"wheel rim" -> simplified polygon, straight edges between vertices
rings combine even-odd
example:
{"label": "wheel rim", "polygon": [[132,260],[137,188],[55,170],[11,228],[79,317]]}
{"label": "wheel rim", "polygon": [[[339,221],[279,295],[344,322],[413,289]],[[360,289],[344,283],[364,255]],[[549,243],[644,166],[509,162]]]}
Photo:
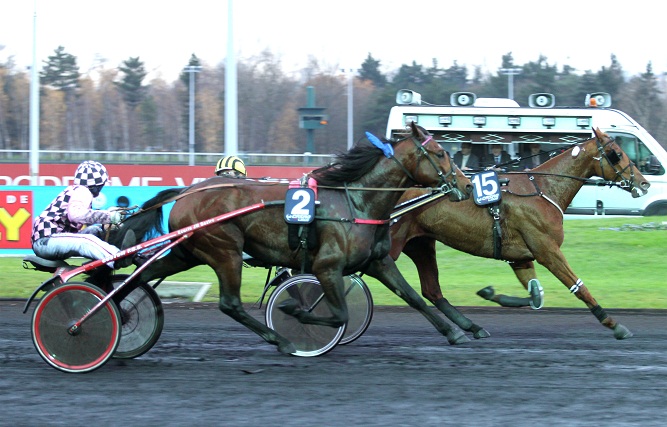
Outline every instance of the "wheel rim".
{"label": "wheel rim", "polygon": [[300,323],[296,318],[281,311],[278,307],[288,299],[294,299],[296,294],[301,308],[308,309],[315,315],[325,317],[331,316],[331,312],[322,297],[321,285],[314,275],[296,275],[282,283],[272,294],[267,304],[266,319],[267,326],[271,328],[294,344],[297,350],[292,355],[307,357],[319,356],[333,349],[340,341],[345,331],[345,326],[334,328],[327,326],[304,324]]}
{"label": "wheel rim", "polygon": [[[147,284],[142,284],[128,294],[124,299],[117,303],[121,317],[121,341],[112,357],[122,359],[134,358],[142,355],[153,347],[160,337],[163,328],[164,320],[163,308],[159,297],[153,288]],[[112,282],[115,288],[124,281],[124,276],[114,277]]]}
{"label": "wheel rim", "polygon": [[349,318],[345,332],[339,344],[345,345],[354,341],[360,337],[367,329],[371,322],[373,311],[373,301],[372,296],[365,283],[356,273],[345,277],[346,301],[348,308]]}
{"label": "wheel rim", "polygon": [[120,317],[115,304],[108,302],[82,324],[77,334],[69,334],[68,329],[101,301],[105,295],[103,291],[92,285],[85,283],[67,283],[49,292],[41,299],[34,312],[32,326],[33,343],[41,357],[54,368],[67,372],[89,372],[103,365],[111,356],[118,345],[120,337]]}

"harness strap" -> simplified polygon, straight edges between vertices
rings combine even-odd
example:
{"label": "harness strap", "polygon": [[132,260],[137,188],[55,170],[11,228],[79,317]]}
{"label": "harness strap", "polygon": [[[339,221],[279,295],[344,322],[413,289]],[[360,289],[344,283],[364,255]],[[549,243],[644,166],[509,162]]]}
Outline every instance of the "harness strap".
{"label": "harness strap", "polygon": [[538,195],[542,197],[556,207],[560,213],[562,218],[564,217],[564,213],[559,205],[549,197],[541,191],[536,181],[534,176],[531,174],[530,176],[529,174],[529,179],[533,184],[536,190]]}
{"label": "harness strap", "polygon": [[493,238],[494,258],[499,260],[502,259],[502,232],[500,222],[500,209],[498,203],[493,203],[495,204],[489,205],[488,210],[492,217],[494,221],[492,229]]}
{"label": "harness strap", "polygon": [[[380,225],[388,223],[391,219],[382,220],[368,219],[364,219],[356,218],[353,205],[347,184],[346,182],[344,185],[345,194],[350,212],[350,216],[353,218],[350,222],[356,224],[363,224]],[[342,222],[345,222],[345,220],[341,219]]]}
{"label": "harness strap", "polygon": [[304,257],[303,255],[302,263],[301,272],[304,273],[310,269],[310,260],[308,256],[308,252],[307,248],[308,248],[307,242],[308,236],[309,226],[300,226],[299,230],[300,238],[300,247],[307,250],[303,250]]}
{"label": "harness strap", "polygon": [[386,224],[391,221],[390,219],[380,220],[368,219],[364,219],[354,218],[352,222],[356,224],[362,224],[381,225]]}

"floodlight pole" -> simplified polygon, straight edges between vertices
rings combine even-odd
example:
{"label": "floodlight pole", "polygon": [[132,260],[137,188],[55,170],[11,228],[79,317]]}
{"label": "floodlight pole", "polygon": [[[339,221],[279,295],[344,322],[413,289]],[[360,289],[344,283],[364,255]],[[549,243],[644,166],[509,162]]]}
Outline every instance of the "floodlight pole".
{"label": "floodlight pole", "polygon": [[30,127],[29,140],[29,172],[31,185],[35,186],[39,184],[39,76],[37,62],[37,1],[35,0],[34,5],[33,30],[32,63],[30,71],[30,108],[29,123]]}
{"label": "floodlight pole", "polygon": [[202,67],[191,65],[184,68],[184,72],[189,73],[189,145],[189,166],[194,166],[195,162],[194,156],[195,150],[194,132],[195,128],[195,101],[195,87],[194,74],[200,72]]}
{"label": "floodlight pole", "polygon": [[226,155],[237,155],[238,149],[238,88],[237,65],[234,37],[233,0],[228,0],[227,41],[227,56],[225,62],[224,85],[225,89],[224,100],[224,151]]}
{"label": "floodlight pole", "polygon": [[343,69],[342,71],[346,74],[348,79],[347,102],[347,149],[349,150],[353,147],[354,143],[353,126],[353,98],[354,80],[355,74],[353,69]]}
{"label": "floodlight pole", "polygon": [[513,86],[514,80],[514,76],[521,74],[522,70],[521,68],[501,68],[498,73],[508,76],[508,99],[514,99],[514,90]]}

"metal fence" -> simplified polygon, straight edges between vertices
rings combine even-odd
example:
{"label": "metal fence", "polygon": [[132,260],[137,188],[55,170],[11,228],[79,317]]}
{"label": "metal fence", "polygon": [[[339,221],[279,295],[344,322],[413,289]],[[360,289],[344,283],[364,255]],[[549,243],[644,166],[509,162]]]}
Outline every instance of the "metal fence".
{"label": "metal fence", "polygon": [[[93,159],[106,164],[156,164],[185,165],[189,164],[191,154],[186,152],[143,152],[121,151],[82,151],[60,150],[39,150],[39,163],[79,163],[85,160]],[[299,154],[253,153],[239,153],[238,156],[242,158],[248,166],[324,166],[333,159],[334,154],[311,154],[307,153]],[[30,150],[0,150],[0,162],[9,163],[28,163],[30,159]],[[212,165],[225,153],[194,153],[194,164],[199,165]]]}

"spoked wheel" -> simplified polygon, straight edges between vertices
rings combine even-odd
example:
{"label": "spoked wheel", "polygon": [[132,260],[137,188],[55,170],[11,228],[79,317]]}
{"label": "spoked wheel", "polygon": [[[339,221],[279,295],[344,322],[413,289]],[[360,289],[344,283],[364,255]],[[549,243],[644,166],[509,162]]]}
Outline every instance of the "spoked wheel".
{"label": "spoked wheel", "polygon": [[[134,289],[120,301],[116,301],[121,317],[121,339],[113,357],[120,359],[128,359],[141,356],[153,347],[158,340],[163,329],[164,321],[163,307],[160,299],[153,287],[148,284],[144,283]],[[114,275],[112,279],[112,285],[116,288],[129,276],[125,275]]]}
{"label": "spoked wheel", "polygon": [[101,289],[88,283],[69,282],[55,288],[43,296],[37,305],[33,314],[31,329],[33,342],[39,354],[48,364],[61,371],[75,373],[90,372],[102,366],[113,354],[119,344],[121,327],[120,314],[115,303],[109,301],[80,325],[77,331],[71,332],[71,327],[93,309],[106,295]]}
{"label": "spoked wheel", "polygon": [[352,342],[361,336],[367,329],[370,324],[373,313],[373,300],[369,289],[365,282],[356,273],[345,277],[345,297],[348,308],[349,317],[346,330],[339,344],[347,344]]}
{"label": "spoked wheel", "polygon": [[297,350],[293,355],[305,357],[319,356],[326,353],[335,347],[340,341],[345,331],[345,325],[338,328],[316,325],[302,324],[294,317],[285,313],[277,307],[287,300],[294,300],[302,310],[310,312],[317,316],[330,317],[331,313],[324,299],[320,284],[315,275],[300,274],[287,279],[277,287],[268,300],[265,316],[267,326],[271,328],[294,344]]}

